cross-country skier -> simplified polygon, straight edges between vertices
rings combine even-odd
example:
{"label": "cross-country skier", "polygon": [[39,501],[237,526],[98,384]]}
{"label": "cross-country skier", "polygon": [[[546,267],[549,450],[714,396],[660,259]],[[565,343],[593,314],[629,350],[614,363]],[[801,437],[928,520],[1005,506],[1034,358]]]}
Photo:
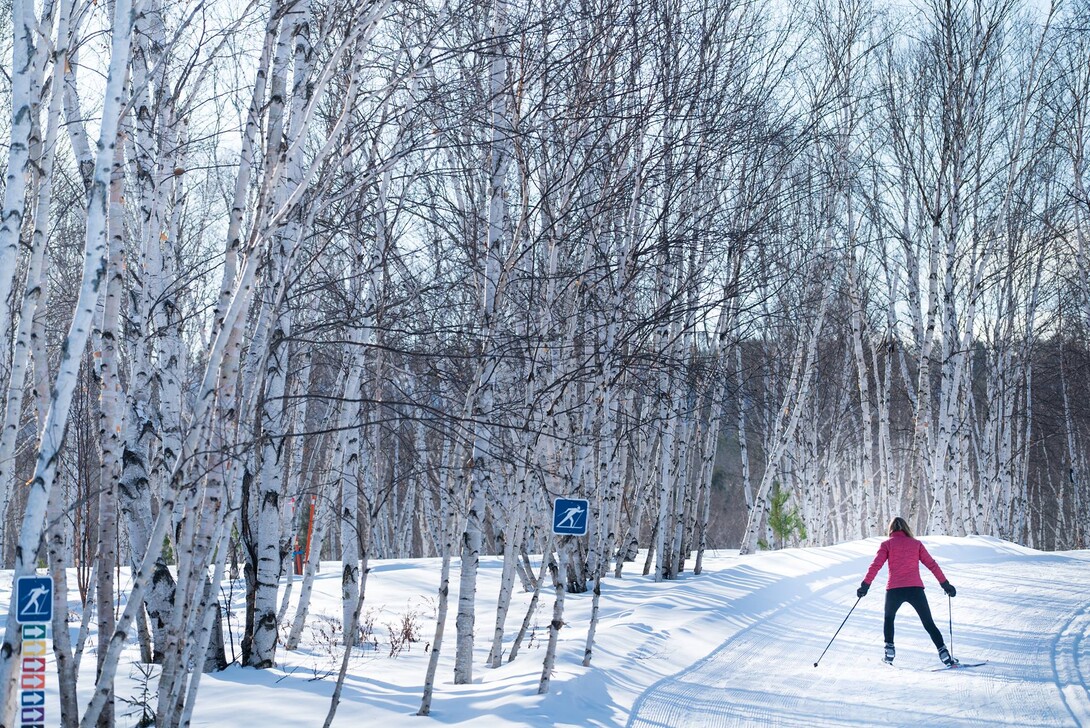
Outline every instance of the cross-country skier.
{"label": "cross-country skier", "polygon": [[931,571],[946,594],[952,597],[956,595],[956,591],[922,543],[914,538],[910,527],[902,517],[896,517],[891,522],[888,529],[890,538],[882,543],[857,592],[859,599],[866,595],[872,582],[880,569],[888,561],[889,572],[885,604],[884,629],[885,646],[884,661],[892,664],[895,655],[894,640],[894,621],[896,613],[900,606],[907,602],[915,609],[922,623],[938,650],[939,657],[945,665],[952,666],[957,663],[946,648],[942,634],[935,624],[924,591],[919,569],[920,562]]}
{"label": "cross-country skier", "polygon": [[22,610],[24,614],[37,614],[43,611],[43,607],[41,600],[49,591],[48,587],[39,586],[31,590],[27,595],[27,599]]}

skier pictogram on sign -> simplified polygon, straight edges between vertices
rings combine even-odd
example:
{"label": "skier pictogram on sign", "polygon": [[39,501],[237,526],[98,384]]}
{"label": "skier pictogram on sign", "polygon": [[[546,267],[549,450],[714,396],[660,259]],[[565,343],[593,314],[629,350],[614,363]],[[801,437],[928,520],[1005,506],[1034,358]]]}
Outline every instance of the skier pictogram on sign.
{"label": "skier pictogram on sign", "polygon": [[589,500],[584,499],[558,498],[554,503],[553,533],[558,535],[575,536],[587,535],[588,527]]}
{"label": "skier pictogram on sign", "polygon": [[51,577],[24,576],[19,578],[16,585],[16,621],[21,624],[30,623],[43,623],[52,621],[52,600],[53,582]]}

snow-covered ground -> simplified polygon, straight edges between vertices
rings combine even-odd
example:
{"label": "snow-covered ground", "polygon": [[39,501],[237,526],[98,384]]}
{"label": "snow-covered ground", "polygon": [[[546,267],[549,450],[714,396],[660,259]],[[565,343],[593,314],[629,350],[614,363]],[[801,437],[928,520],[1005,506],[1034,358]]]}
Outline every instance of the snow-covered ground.
{"label": "snow-covered ground", "polygon": [[[624,579],[604,582],[600,621],[591,667],[581,667],[590,610],[591,595],[567,595],[557,666],[548,695],[537,695],[552,604],[552,591],[543,593],[532,637],[515,661],[495,670],[483,667],[494,622],[494,597],[501,569],[498,559],[482,559],[474,684],[457,686],[452,683],[453,616],[449,625],[430,719],[418,717],[428,644],[433,637],[438,560],[385,561],[372,565],[363,620],[372,626],[373,645],[355,650],[334,725],[595,726],[835,726],[914,725],[1090,726],[1090,552],[1041,553],[987,537],[923,539],[959,592],[949,601],[924,570],[933,613],[947,635],[952,609],[954,654],[963,660],[988,660],[983,668],[932,672],[940,663],[914,612],[906,605],[897,618],[897,668],[880,663],[884,570],[871,593],[861,601],[816,669],[814,663],[856,600],[855,590],[880,540],[874,539],[818,549],[790,550],[744,557],[723,555],[706,558],[704,574],[658,584],[630,564]],[[279,668],[261,671],[236,667],[203,677],[194,726],[321,726],[339,665],[339,568],[330,562],[319,577],[313,614],[300,651],[278,651]],[[406,623],[415,623],[420,640],[391,657],[390,631],[400,635]],[[122,666],[118,695],[132,700],[140,693],[136,667]],[[530,597],[519,593],[508,621],[509,646]],[[0,574],[0,607],[10,598],[11,573]],[[53,693],[50,716],[60,715]],[[92,675],[86,672],[82,687],[88,691]]]}

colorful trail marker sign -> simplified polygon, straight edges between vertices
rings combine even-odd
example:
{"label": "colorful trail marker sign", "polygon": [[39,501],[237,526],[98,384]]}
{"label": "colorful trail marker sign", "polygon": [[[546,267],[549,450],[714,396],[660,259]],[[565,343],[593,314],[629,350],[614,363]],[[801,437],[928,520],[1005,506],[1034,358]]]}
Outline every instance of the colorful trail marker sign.
{"label": "colorful trail marker sign", "polygon": [[18,719],[21,728],[44,728],[46,721],[45,693],[48,646],[48,626],[53,616],[53,581],[51,577],[25,576],[17,578],[15,592],[16,620],[20,627],[22,641],[20,690]]}

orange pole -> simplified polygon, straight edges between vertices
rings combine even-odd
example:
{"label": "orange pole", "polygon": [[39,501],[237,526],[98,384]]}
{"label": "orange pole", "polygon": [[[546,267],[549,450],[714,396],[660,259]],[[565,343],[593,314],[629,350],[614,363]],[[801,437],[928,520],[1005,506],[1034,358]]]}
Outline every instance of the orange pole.
{"label": "orange pole", "polygon": [[304,558],[308,562],[311,545],[316,497],[314,494],[311,498],[309,520],[308,524],[307,539]]}

